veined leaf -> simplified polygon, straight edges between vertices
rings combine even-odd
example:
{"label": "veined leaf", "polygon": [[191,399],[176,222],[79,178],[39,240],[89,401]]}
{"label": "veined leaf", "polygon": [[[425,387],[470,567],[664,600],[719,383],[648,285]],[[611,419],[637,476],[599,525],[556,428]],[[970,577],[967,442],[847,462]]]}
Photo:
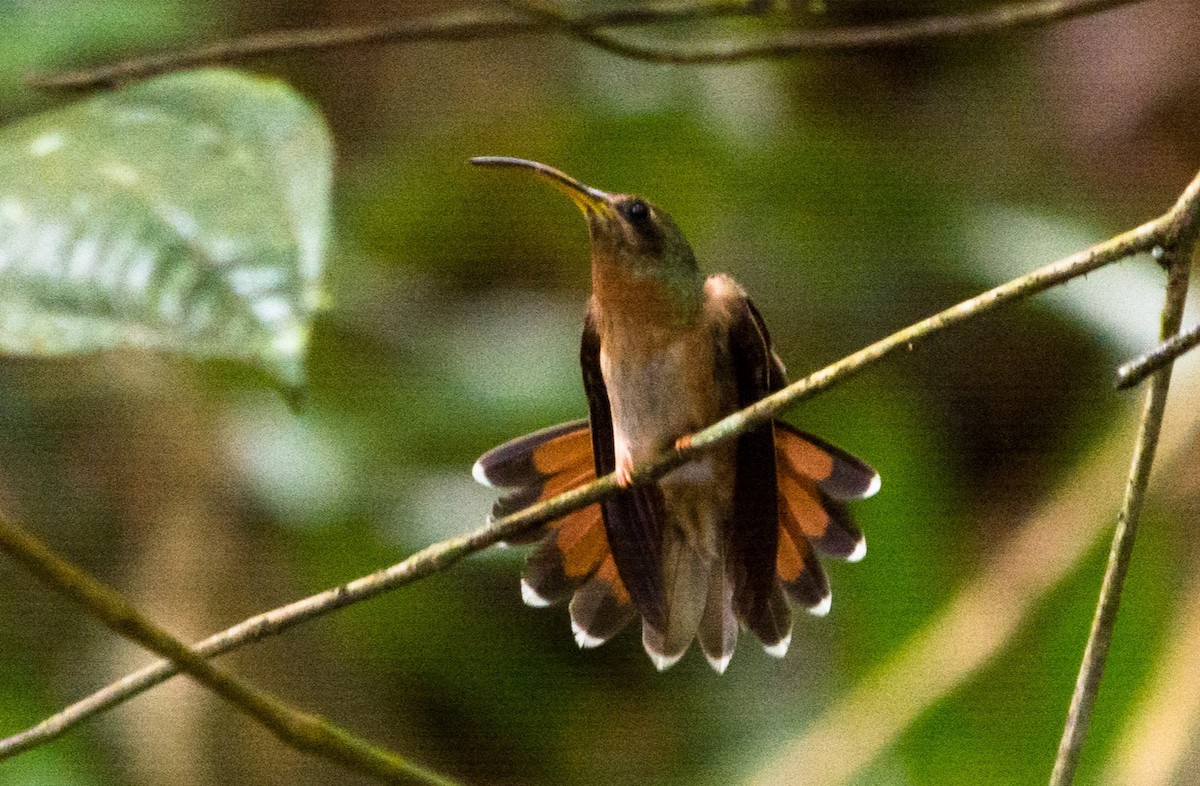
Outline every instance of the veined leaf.
{"label": "veined leaf", "polygon": [[332,153],[328,131],[315,109],[281,82],[213,69],[161,77],[24,120],[0,131],[0,353],[47,356],[130,346],[173,351],[199,358],[231,358],[254,364],[292,389],[303,386],[305,352],[316,307],[328,227]]}

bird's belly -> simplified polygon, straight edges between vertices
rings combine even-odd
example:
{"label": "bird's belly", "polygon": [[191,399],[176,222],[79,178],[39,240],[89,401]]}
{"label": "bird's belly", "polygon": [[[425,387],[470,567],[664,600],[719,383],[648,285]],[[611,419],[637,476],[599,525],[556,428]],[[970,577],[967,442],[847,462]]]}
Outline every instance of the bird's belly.
{"label": "bird's belly", "polygon": [[[622,363],[614,363],[602,348],[601,369],[609,396],[615,438],[624,440],[634,461],[646,461],[658,453],[673,446],[678,438],[703,428],[734,409],[732,385],[726,390],[716,383],[719,376],[712,348],[685,337],[668,344],[659,350],[639,358],[623,357]],[[711,469],[705,470],[703,461],[697,461],[679,478],[693,477],[697,483],[711,480]]]}
{"label": "bird's belly", "polygon": [[[681,339],[636,361],[626,356],[620,364],[613,363],[602,349],[600,361],[611,405],[614,438],[618,452],[626,448],[635,466],[672,447],[679,438],[703,428],[736,409],[736,396],[730,372],[719,367],[710,341]],[[722,524],[732,513],[736,447],[729,442],[668,473],[658,481],[667,511],[666,524],[680,530],[698,553],[714,554]],[[720,385],[720,379],[729,379],[729,385]]]}

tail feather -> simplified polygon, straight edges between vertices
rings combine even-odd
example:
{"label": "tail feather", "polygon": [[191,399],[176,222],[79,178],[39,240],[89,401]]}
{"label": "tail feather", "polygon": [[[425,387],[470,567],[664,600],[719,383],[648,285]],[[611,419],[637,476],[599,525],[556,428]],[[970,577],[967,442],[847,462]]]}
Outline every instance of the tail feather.
{"label": "tail feather", "polygon": [[785,507],[780,507],[780,533],[776,569],[782,587],[795,602],[813,613],[821,616],[828,611],[831,597],[827,578],[817,558],[813,547],[797,526],[794,518]]}
{"label": "tail feather", "polygon": [[539,606],[553,605],[565,601],[595,573],[608,553],[608,545],[599,506],[592,505],[568,515],[551,526],[527,558],[522,580],[523,595],[528,605]]}
{"label": "tail feather", "polygon": [[[494,519],[508,515],[537,502],[594,479],[595,473],[590,432],[588,421],[575,421],[548,428],[514,439],[489,451],[479,458],[473,468],[473,476],[483,485],[513,490],[496,502],[490,515]],[[543,538],[546,526],[508,537],[509,544],[525,545],[537,542]]]}
{"label": "tail feather", "polygon": [[822,494],[821,499],[822,505],[831,519],[831,525],[827,528],[824,536],[814,541],[813,545],[819,553],[853,562],[861,561],[866,556],[866,540],[861,530],[857,525],[843,502],[831,499]]}
{"label": "tail feather", "polygon": [[538,484],[546,477],[580,465],[583,460],[591,462],[591,441],[588,420],[579,420],[553,426],[513,439],[483,454],[473,466],[473,475],[481,484],[491,487],[515,488]]}
{"label": "tail feather", "polygon": [[861,490],[873,482],[877,485],[878,476],[866,465],[841,451],[837,454],[829,453],[824,449],[837,450],[823,442],[820,448],[807,436],[786,427],[776,429],[777,479],[780,503],[781,525],[786,524],[793,539],[806,538],[820,554],[856,561],[864,555],[866,544],[861,532],[836,494],[829,490],[828,477],[841,479],[832,488],[843,495],[852,484],[844,478],[854,475],[856,487]]}
{"label": "tail feather", "polygon": [[616,570],[610,553],[596,572],[572,597],[569,608],[575,639],[581,648],[591,648],[601,645],[621,631],[636,615],[636,609]]}
{"label": "tail feather", "polygon": [[643,626],[643,644],[659,671],[670,667],[681,658],[695,638],[706,606],[710,586],[709,574],[715,567],[711,557],[700,554],[682,533],[672,528],[664,533],[662,569],[667,613],[664,625],[660,628],[647,622]]}
{"label": "tail feather", "polygon": [[775,421],[776,448],[779,466],[787,468],[797,476],[810,478],[817,482],[822,492],[834,499],[843,500],[861,499],[874,495],[880,489],[880,479],[878,473],[859,458],[817,437],[801,431],[782,421]]}
{"label": "tail feather", "polygon": [[772,656],[781,658],[786,655],[791,641],[792,615],[780,583],[776,582],[767,601],[769,612],[762,620],[754,632],[762,641],[765,651]]}
{"label": "tail feather", "polygon": [[738,632],[738,623],[733,608],[733,584],[723,556],[710,572],[708,592],[698,631],[699,642],[708,662],[719,673],[724,673],[736,647]]}

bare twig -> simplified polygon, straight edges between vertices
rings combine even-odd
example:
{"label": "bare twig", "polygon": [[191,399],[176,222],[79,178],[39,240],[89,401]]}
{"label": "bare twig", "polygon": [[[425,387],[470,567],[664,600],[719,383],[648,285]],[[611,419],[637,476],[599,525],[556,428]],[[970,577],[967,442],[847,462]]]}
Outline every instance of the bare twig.
{"label": "bare twig", "polygon": [[[634,469],[635,483],[650,482],[716,444],[729,439],[879,361],[896,350],[912,346],[952,326],[983,315],[1007,303],[1029,297],[1111,263],[1153,249],[1177,232],[1180,226],[1194,226],[1200,197],[1200,174],[1168,212],[1154,220],[986,292],[906,328],[819,371],[693,435],[690,448],[664,454]],[[345,606],[363,601],[446,568],[466,557],[531,527],[551,521],[595,502],[619,489],[612,474],[493,522],[465,536],[435,544],[390,567],[244,621],[197,644],[193,651],[207,658],[224,653]],[[0,758],[10,756],[58,737],[77,724],[124,701],[175,675],[179,670],[170,662],[158,662],[131,674],[27,730],[0,741]]]}
{"label": "bare twig", "polygon": [[[793,739],[780,746],[753,774],[740,782],[745,786],[777,786],[794,783],[801,772],[805,786],[841,786],[874,782],[863,774],[944,698],[957,692],[997,660],[1035,613],[1044,613],[1039,604],[1075,570],[1107,530],[1119,507],[1119,487],[1127,475],[1129,460],[1128,440],[1136,431],[1137,413],[1123,413],[1067,475],[1054,483],[1052,493],[1000,542],[945,603],[890,654],[875,663]],[[1170,460],[1179,475],[1192,472],[1187,462],[1193,429],[1200,415],[1172,407],[1159,447],[1159,461]],[[1194,397],[1200,396],[1200,377],[1181,377],[1178,392]],[[1144,786],[1143,780],[1116,779],[1105,783]]]}
{"label": "bare twig", "polygon": [[32,535],[12,523],[0,520],[0,549],[25,567],[40,580],[81,606],[115,632],[170,660],[177,669],[184,672],[263,725],[285,743],[299,750],[338,762],[352,770],[394,783],[422,783],[452,786],[454,781],[405,760],[396,754],[376,747],[319,717],[294,708],[275,696],[215,666],[144,616],[118,593],[73,565]]}
{"label": "bare twig", "polygon": [[576,16],[539,2],[506,2],[514,10],[478,8],[357,27],[271,32],[220,41],[190,50],[139,57],[105,66],[29,77],[26,82],[38,88],[77,89],[107,86],[177,70],[280,54],[369,45],[397,45],[429,41],[463,41],[555,32],[564,33],[617,55],[648,62],[683,64],[726,63],[818,53],[850,52],[888,46],[911,45],[1046,24],[1146,0],[1029,0],[974,11],[901,20],[875,25],[835,26],[805,29],[790,27],[749,43],[739,40],[711,42],[703,45],[641,45],[613,37],[605,28],[664,25],[736,16],[752,17],[760,14],[752,3],[739,0],[695,0],[676,4],[653,3],[632,8]]}
{"label": "bare twig", "polygon": [[[33,87],[51,89],[80,89],[111,86],[168,72],[201,66],[241,61],[272,55],[319,51],[355,46],[392,45],[442,41],[463,41],[501,38],[544,31],[545,23],[528,15],[501,8],[484,8],[465,9],[425,16],[413,17],[377,24],[340,28],[274,31],[215,42],[189,50],[163,53],[134,58],[105,66],[28,77],[26,81]],[[691,0],[677,3],[657,3],[581,16],[575,21],[592,27],[613,27],[652,24],[668,24],[750,14],[747,3],[740,0]]]}
{"label": "bare twig", "polygon": [[1125,389],[1138,385],[1148,376],[1200,344],[1200,324],[1190,330],[1180,334],[1162,343],[1150,352],[1121,366],[1117,372],[1117,389]]}
{"label": "bare twig", "polygon": [[[1050,781],[1051,786],[1068,786],[1073,780],[1104,671],[1125,579],[1132,556],[1140,515],[1156,451],[1174,364],[1169,363],[1152,376],[1146,396],[1121,510],[1118,519],[1095,613]],[[1164,257],[1169,273],[1165,302],[1162,313],[1160,335],[1164,341],[1179,332],[1185,306],[1192,256],[1196,243],[1197,226],[1188,223],[1178,235],[1164,243]]]}
{"label": "bare twig", "polygon": [[859,25],[810,29],[791,28],[749,43],[740,40],[718,41],[697,45],[645,45],[618,38],[539,0],[510,0],[508,6],[522,9],[550,26],[598,48],[634,60],[677,65],[722,64],[817,53],[848,53],[889,46],[905,46],[1043,25],[1146,0],[1039,0],[1020,2],[974,11],[901,20],[875,25]]}

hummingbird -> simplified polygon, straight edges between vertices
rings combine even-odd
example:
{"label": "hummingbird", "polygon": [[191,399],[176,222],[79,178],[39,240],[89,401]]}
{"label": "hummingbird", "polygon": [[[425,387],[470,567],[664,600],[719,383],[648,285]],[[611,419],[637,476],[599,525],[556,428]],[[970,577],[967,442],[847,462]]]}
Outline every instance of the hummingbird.
{"label": "hummingbird", "polygon": [[763,318],[742,287],[726,274],[704,276],[682,231],[664,210],[638,196],[599,191],[542,162],[487,156],[470,159],[477,166],[516,168],[534,174],[570,198],[585,214],[591,241],[591,295],[585,315],[580,356],[589,417],[516,438],[482,455],[472,473],[485,486],[511,490],[492,507],[495,519],[612,472],[622,489],[617,494],[509,541],[533,545],[520,584],[524,603],[537,608],[567,601],[575,640],[582,649],[604,644],[640,614],[644,649],[660,672],[675,664],[697,638],[708,663],[720,674],[728,667],[742,627],[755,634],[769,655],[784,657],[791,641],[792,618],[788,600],[820,617],[830,611],[831,591],[817,554],[854,561],[865,557],[865,539],[847,511],[846,501],[872,496],[881,487],[878,473],[857,457],[777,419],[709,450],[650,484],[631,486],[633,467],[686,442],[691,434],[787,385],[786,370],[774,349]]}

